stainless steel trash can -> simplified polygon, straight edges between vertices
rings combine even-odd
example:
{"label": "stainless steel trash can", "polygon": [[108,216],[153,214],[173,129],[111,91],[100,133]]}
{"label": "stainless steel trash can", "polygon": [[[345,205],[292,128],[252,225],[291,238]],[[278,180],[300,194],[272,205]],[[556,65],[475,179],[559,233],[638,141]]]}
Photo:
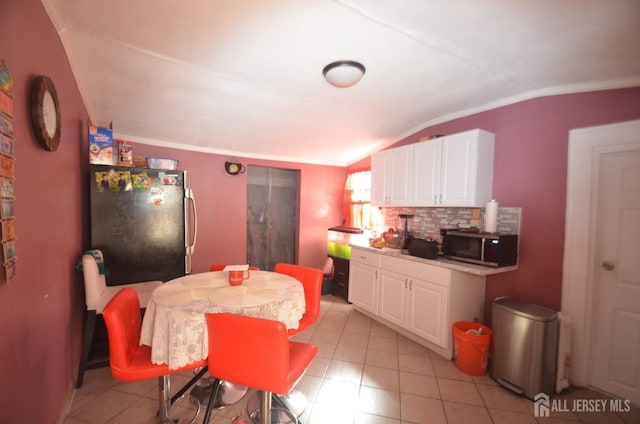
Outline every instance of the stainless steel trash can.
{"label": "stainless steel trash can", "polygon": [[532,400],[537,394],[542,392],[551,396],[555,387],[556,365],[558,338],[558,312],[551,309],[537,305],[509,298],[499,298],[493,301],[492,314],[493,349],[490,362],[490,374],[493,379],[505,387]]}

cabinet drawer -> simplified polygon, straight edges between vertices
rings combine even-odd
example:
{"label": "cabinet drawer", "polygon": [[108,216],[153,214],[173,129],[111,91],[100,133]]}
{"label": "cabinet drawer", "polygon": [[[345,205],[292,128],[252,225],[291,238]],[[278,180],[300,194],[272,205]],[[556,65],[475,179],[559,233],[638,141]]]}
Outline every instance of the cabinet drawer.
{"label": "cabinet drawer", "polygon": [[449,287],[451,280],[451,270],[444,268],[420,263],[410,260],[387,256],[383,256],[381,262],[381,268],[387,270],[408,276],[409,277],[423,280]]}
{"label": "cabinet drawer", "polygon": [[380,265],[380,259],[381,255],[374,252],[370,250],[352,247],[351,261],[368,265],[378,268]]}

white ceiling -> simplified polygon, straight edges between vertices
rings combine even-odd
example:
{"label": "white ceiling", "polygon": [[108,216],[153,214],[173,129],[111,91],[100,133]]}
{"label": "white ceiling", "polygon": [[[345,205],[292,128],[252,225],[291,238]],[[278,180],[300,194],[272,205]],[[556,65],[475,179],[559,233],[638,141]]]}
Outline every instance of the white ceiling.
{"label": "white ceiling", "polygon": [[[42,0],[61,38],[92,123],[102,126],[112,123],[117,139],[237,156],[346,166],[427,126],[494,107],[544,95],[640,85],[640,1],[636,0],[482,0],[242,0]],[[334,88],[322,78],[322,68],[331,61],[358,60],[368,69],[361,82],[350,88]]]}

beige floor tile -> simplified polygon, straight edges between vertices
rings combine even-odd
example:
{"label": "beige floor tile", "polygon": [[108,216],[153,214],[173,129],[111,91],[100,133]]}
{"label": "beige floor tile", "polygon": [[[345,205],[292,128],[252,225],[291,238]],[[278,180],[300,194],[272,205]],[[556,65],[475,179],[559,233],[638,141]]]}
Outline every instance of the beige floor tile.
{"label": "beige floor tile", "polygon": [[388,327],[375,321],[373,321],[371,325],[371,335],[373,336],[387,338],[396,338],[397,340],[398,335],[395,331]]}
{"label": "beige floor tile", "polygon": [[328,405],[321,405],[315,404],[313,408],[306,424],[353,424],[358,411],[357,401],[352,404],[350,405],[341,405],[332,407]]}
{"label": "beige floor tile", "polygon": [[383,351],[398,354],[398,345],[397,338],[393,337],[392,338],[386,337],[381,337],[375,336],[370,338],[368,345],[368,349]]}
{"label": "beige floor tile", "polygon": [[537,424],[536,418],[532,414],[525,414],[516,412],[493,409],[488,409],[489,413],[493,421],[493,424],[511,424],[515,423],[522,424]]}
{"label": "beige floor tile", "polygon": [[305,374],[297,384],[296,388],[304,393],[307,398],[308,402],[314,402],[321,387],[324,378],[309,375]]}
{"label": "beige floor tile", "polygon": [[402,423],[408,423],[425,424],[423,423],[443,424],[447,423],[442,402],[440,400],[407,394],[401,394],[401,415]]}
{"label": "beige floor tile", "polygon": [[360,392],[358,405],[359,411],[371,414],[397,419],[401,417],[400,399],[398,391],[391,391],[373,387],[362,386]]}
{"label": "beige floor tile", "polygon": [[435,377],[420,374],[400,372],[400,392],[403,393],[412,394],[431,398],[440,399],[441,397],[437,382]]}
{"label": "beige floor tile", "polygon": [[317,328],[312,336],[310,340],[311,343],[321,342],[326,343],[336,344],[340,338],[341,332],[337,332],[334,330],[329,330],[321,329]]}
{"label": "beige floor tile", "polygon": [[316,356],[304,374],[318,377],[323,378],[326,373],[327,369],[331,360],[330,357],[324,357]]}
{"label": "beige floor tile", "polygon": [[401,424],[401,421],[393,418],[376,415],[363,412],[359,412],[356,416],[355,420],[355,424]]}
{"label": "beige floor tile", "polygon": [[477,389],[475,384],[468,382],[438,378],[437,381],[441,397],[445,401],[455,402],[469,405],[484,406],[484,404]]}
{"label": "beige floor tile", "polygon": [[367,350],[366,348],[349,346],[340,344],[336,348],[334,352],[333,359],[347,361],[362,364],[364,364],[366,356]]}
{"label": "beige floor tile", "polygon": [[432,359],[432,364],[434,371],[436,377],[463,381],[472,382],[472,378],[468,375],[463,373],[456,368],[454,362],[445,360]]}
{"label": "beige floor tile", "polygon": [[330,363],[324,378],[338,381],[357,384],[361,384],[363,373],[363,365],[359,363],[344,361],[334,359]]}
{"label": "beige floor tile", "polygon": [[338,344],[326,342],[312,341],[310,343],[314,344],[318,347],[318,351],[316,357],[332,358]]}
{"label": "beige floor tile", "polygon": [[429,349],[403,336],[399,335],[398,338],[398,352],[401,354],[424,357],[430,357]]}
{"label": "beige floor tile", "polygon": [[489,373],[487,373],[482,376],[471,376],[473,382],[477,384],[492,385],[497,385],[498,383],[490,377]]}
{"label": "beige floor tile", "polygon": [[343,407],[347,408],[356,404],[359,396],[360,386],[359,384],[346,383],[335,380],[329,380],[325,379],[323,382],[316,398],[316,408],[320,405],[324,405],[328,408],[339,407]]}
{"label": "beige floor tile", "polygon": [[405,372],[415,373],[427,375],[431,376],[435,376],[432,361],[429,357],[408,355],[404,354],[399,354],[399,370]]}
{"label": "beige floor tile", "polygon": [[371,331],[371,322],[363,321],[359,319],[354,319],[356,320],[350,318],[346,324],[343,331],[351,333],[363,334],[368,336]]}
{"label": "beige floor tile", "polygon": [[346,346],[362,348],[367,349],[369,340],[369,335],[367,334],[356,333],[352,332],[344,331],[342,334],[337,346]]}
{"label": "beige floor tile", "polygon": [[448,424],[492,424],[492,420],[486,408],[480,406],[468,405],[452,402],[448,402],[444,401],[443,403],[447,421]]}
{"label": "beige floor tile", "polygon": [[134,395],[112,390],[109,390],[99,396],[94,398],[81,407],[70,412],[69,417],[82,420],[89,424],[102,424],[107,422],[112,419],[122,411],[130,406],[141,402],[140,398]]}
{"label": "beige floor tile", "polygon": [[317,326],[317,330],[322,330],[335,331],[342,332],[347,322],[348,318],[344,317],[325,317]]}
{"label": "beige floor tile", "polygon": [[388,368],[396,370],[400,369],[399,368],[399,356],[397,353],[375,350],[368,349],[366,354],[365,363],[366,365],[370,365]]}
{"label": "beige floor tile", "polygon": [[365,386],[380,388],[392,391],[399,391],[399,372],[396,370],[368,365],[365,365],[363,370],[362,385]]}
{"label": "beige floor tile", "polygon": [[579,419],[582,423],[597,424],[625,424],[625,421],[619,416],[615,413],[606,411],[607,412],[575,412],[575,414]]}
{"label": "beige floor tile", "polygon": [[478,385],[477,388],[487,408],[494,409],[505,410],[527,414],[533,414],[534,406],[533,402],[515,394],[504,388],[498,385],[494,386],[486,385]]}

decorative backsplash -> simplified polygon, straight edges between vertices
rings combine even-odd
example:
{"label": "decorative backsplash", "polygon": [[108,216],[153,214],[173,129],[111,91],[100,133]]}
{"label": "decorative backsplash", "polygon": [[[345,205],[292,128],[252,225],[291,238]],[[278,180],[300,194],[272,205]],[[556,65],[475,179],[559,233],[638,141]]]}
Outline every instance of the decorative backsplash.
{"label": "decorative backsplash", "polygon": [[[416,238],[431,238],[441,243],[440,228],[455,228],[459,225],[476,226],[483,230],[484,208],[422,208],[400,207],[388,207],[383,209],[386,228],[392,227],[403,229],[404,221],[397,216],[403,214],[414,215],[408,221],[408,229]],[[499,233],[519,234],[522,210],[520,207],[498,207],[497,229]]]}

